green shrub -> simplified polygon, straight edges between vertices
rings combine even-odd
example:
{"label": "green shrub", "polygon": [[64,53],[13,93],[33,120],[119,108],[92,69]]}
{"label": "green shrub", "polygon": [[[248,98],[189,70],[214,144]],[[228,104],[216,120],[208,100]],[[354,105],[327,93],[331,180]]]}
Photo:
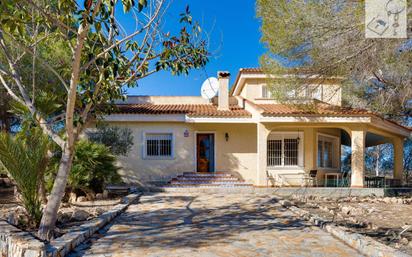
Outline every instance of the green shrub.
{"label": "green shrub", "polygon": [[102,192],[105,186],[108,184],[121,182],[120,176],[117,172],[119,168],[115,164],[116,158],[111,152],[109,148],[104,145],[85,140],[81,140],[76,144],[75,155],[71,172],[69,176],[69,185],[72,190],[80,190],[87,194],[91,191],[96,192]]}
{"label": "green shrub", "polygon": [[49,142],[47,136],[43,135],[40,129],[32,128],[26,132],[13,136],[5,132],[0,133],[0,164],[5,171],[10,175],[15,182],[21,194],[22,203],[27,212],[30,217],[31,224],[26,224],[29,226],[36,226],[39,224],[42,214],[41,198],[39,192],[39,185],[47,165],[47,153]]}

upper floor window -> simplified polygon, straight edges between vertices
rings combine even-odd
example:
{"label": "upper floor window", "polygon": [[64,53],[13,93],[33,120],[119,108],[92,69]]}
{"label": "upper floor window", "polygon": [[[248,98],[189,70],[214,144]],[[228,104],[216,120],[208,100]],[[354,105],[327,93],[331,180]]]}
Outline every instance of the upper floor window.
{"label": "upper floor window", "polygon": [[262,85],[262,96],[260,97],[265,98],[271,98],[271,93],[267,86],[266,85]]}
{"label": "upper floor window", "polygon": [[173,154],[172,152],[173,150],[173,134],[171,133],[146,133],[145,136],[145,157],[154,158],[171,158]]}
{"label": "upper floor window", "polygon": [[320,85],[308,85],[306,89],[306,97],[310,99],[316,99],[322,101],[323,101],[323,87]]}

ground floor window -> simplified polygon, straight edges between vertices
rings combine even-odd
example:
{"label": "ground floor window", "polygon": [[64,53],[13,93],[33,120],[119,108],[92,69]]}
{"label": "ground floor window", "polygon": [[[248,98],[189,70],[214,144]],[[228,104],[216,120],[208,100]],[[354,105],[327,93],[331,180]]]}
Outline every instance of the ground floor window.
{"label": "ground floor window", "polygon": [[317,166],[323,168],[337,168],[336,161],[338,153],[338,138],[330,136],[320,135],[318,135],[318,145]]}
{"label": "ground floor window", "polygon": [[301,140],[303,136],[299,133],[274,133],[269,136],[267,143],[267,166],[271,167],[282,166],[302,166],[303,154],[303,147],[299,144],[302,144]]}
{"label": "ground floor window", "polygon": [[173,134],[171,133],[146,133],[145,136],[145,156],[148,157],[157,158],[172,157],[173,139]]}

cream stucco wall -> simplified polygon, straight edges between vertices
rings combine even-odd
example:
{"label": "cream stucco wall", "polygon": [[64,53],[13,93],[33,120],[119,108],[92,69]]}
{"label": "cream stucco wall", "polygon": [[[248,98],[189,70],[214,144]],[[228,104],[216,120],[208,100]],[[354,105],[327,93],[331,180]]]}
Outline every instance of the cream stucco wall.
{"label": "cream stucco wall", "polygon": [[[182,123],[175,123],[171,122],[167,123],[143,123],[127,122],[116,123],[112,122],[110,125],[114,126],[131,128],[132,132],[134,145],[127,156],[118,156],[118,163],[122,168],[119,173],[122,175],[123,179],[126,183],[145,183],[149,181],[156,181],[167,180],[180,173],[189,171],[193,171],[194,163],[194,152],[192,144],[193,140],[192,135],[188,138],[184,137],[184,132],[186,129],[191,130],[189,125]],[[143,138],[145,133],[149,133],[150,132],[162,132],[173,133],[174,139],[174,158],[161,160],[145,159],[143,158],[144,143]]]}
{"label": "cream stucco wall", "polygon": [[[256,180],[257,151],[256,130],[256,124],[196,124],[192,127],[195,131],[200,132],[204,131],[215,132],[216,149],[216,171],[222,171],[231,172],[241,177],[247,182],[255,184]],[[228,141],[225,140],[225,133],[228,133],[229,137]]]}
{"label": "cream stucco wall", "polygon": [[[318,170],[318,179],[319,185],[323,185],[324,176],[325,172],[338,172],[340,168],[341,145],[340,137],[343,130],[353,137],[355,131],[361,131],[365,135],[368,131],[393,139],[397,153],[395,177],[400,177],[402,158],[401,143],[403,139],[392,134],[367,125],[341,123],[331,124],[323,123],[319,124],[297,123],[260,123],[256,124],[222,123],[195,123],[173,122],[110,122],[110,125],[129,128],[133,131],[134,145],[131,151],[127,157],[119,156],[119,165],[123,167],[120,172],[126,183],[146,183],[156,181],[166,181],[184,172],[192,172],[196,171],[195,133],[215,133],[215,171],[230,172],[255,185],[267,186],[267,169],[271,174],[292,173],[308,173],[313,169]],[[284,132],[301,134],[301,142],[303,142],[303,165],[299,167],[275,168],[266,169],[266,147],[258,148],[258,137],[261,145],[265,143],[270,132]],[[171,132],[174,136],[174,158],[162,160],[151,160],[143,158],[144,141],[142,136],[146,132]],[[333,136],[337,137],[338,143],[337,151],[334,161],[336,168],[330,169],[324,169],[317,166],[318,134]],[[359,161],[352,163],[358,177],[362,177],[364,170],[364,162],[360,161],[364,157],[362,144],[352,138],[353,149],[357,152]],[[295,179],[290,185],[301,186],[301,180]],[[263,132],[259,138],[257,128],[259,124]],[[184,136],[185,129],[189,131],[188,137]],[[226,132],[230,136],[227,142],[225,138]],[[262,153],[263,158],[259,157],[258,153]],[[359,181],[359,186],[363,183]]]}
{"label": "cream stucco wall", "polygon": [[[255,183],[256,163],[256,126],[253,124],[238,124],[234,125],[222,124],[194,124],[182,123],[142,122],[138,123],[134,122],[111,122],[111,126],[126,127],[132,129],[134,140],[134,144],[128,156],[118,156],[118,164],[123,168],[119,171],[126,183],[145,183],[159,181],[167,181],[175,176],[184,172],[192,172],[196,171],[195,140],[195,133],[210,132],[215,134],[215,155],[216,171],[231,172],[251,183]],[[144,146],[143,133],[164,132],[173,133],[174,139],[174,158],[161,160],[148,159],[144,159],[143,154]],[[185,138],[184,134],[185,130],[189,130],[189,136]],[[229,140],[225,141],[225,133],[229,134]]]}
{"label": "cream stucco wall", "polygon": [[[319,99],[330,104],[340,106],[342,98],[341,86],[337,84],[331,83],[326,83],[322,84],[311,84],[307,87],[318,90],[318,95]],[[270,102],[266,101],[269,99],[262,99],[262,87],[267,85],[264,79],[246,79],[241,91],[240,90],[240,95],[245,98],[253,102],[260,103],[275,103],[275,101]]]}

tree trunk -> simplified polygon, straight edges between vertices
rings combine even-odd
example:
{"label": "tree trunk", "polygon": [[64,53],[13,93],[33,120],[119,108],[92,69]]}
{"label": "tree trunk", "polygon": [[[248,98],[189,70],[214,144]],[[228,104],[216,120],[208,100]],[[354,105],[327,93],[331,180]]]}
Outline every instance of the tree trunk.
{"label": "tree trunk", "polygon": [[47,203],[46,191],[45,186],[44,174],[41,174],[39,182],[39,193],[42,203],[45,204]]}
{"label": "tree trunk", "polygon": [[43,211],[43,214],[39,228],[38,233],[39,238],[46,240],[50,240],[53,236],[53,232],[56,220],[57,220],[57,213],[60,206],[61,201],[64,195],[68,177],[71,169],[74,153],[73,147],[69,148],[66,143],[63,149],[62,156],[60,160],[58,172],[54,182],[53,188],[45,208]]}
{"label": "tree trunk", "polygon": [[380,163],[379,165],[380,153],[380,145],[379,145],[377,146],[376,147],[376,161],[375,170],[376,176],[379,176],[379,167]]}

